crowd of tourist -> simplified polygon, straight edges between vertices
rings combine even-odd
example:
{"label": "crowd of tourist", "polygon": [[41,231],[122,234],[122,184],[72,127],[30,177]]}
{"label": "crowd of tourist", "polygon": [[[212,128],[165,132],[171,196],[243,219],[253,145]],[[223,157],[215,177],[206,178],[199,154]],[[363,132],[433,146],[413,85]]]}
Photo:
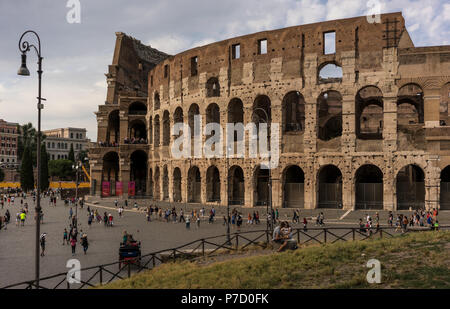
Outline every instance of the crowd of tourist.
{"label": "crowd of tourist", "polygon": [[119,147],[119,144],[115,142],[100,142],[102,141],[98,142],[99,146],[102,147],[106,148],[111,147]]}
{"label": "crowd of tourist", "polygon": [[127,138],[125,138],[124,143],[127,144],[148,144],[147,140],[143,138],[136,138],[132,137],[131,139]]}

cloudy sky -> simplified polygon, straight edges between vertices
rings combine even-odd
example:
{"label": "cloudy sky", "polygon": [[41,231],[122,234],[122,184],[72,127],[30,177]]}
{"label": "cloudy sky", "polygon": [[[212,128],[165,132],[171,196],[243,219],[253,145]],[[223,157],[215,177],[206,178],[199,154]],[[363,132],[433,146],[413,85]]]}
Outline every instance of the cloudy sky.
{"label": "cloudy sky", "polygon": [[[96,141],[96,119],[94,113],[106,99],[106,82],[104,74],[112,60],[116,32],[121,31],[138,38],[144,43],[171,54],[219,40],[260,31],[329,20],[366,15],[370,1],[348,0],[147,0],[0,0],[0,118],[13,122],[37,124],[36,101],[37,92],[36,55],[30,54],[27,61],[32,77],[20,77],[15,74],[20,65],[20,54],[18,50],[18,40],[25,30],[32,29],[38,32],[41,38],[42,52],[44,58],[43,95],[47,100],[43,114],[42,129],[65,127],[86,127],[91,140]],[[393,0],[381,2],[382,13],[402,11],[407,23],[408,30],[416,46],[450,45],[450,4],[444,0]],[[67,15],[71,8],[66,6],[72,1],[81,3],[81,23],[71,23],[67,22]]]}

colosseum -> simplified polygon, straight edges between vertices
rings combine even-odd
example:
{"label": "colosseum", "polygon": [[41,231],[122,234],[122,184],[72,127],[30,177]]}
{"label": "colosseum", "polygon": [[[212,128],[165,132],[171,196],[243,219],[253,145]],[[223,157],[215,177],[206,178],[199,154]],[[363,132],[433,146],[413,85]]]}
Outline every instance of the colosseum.
{"label": "colosseum", "polygon": [[[402,13],[381,14],[381,22],[370,22],[367,16],[309,24],[242,36],[192,49],[173,56],[154,49],[121,32],[116,33],[116,42],[113,60],[106,75],[108,84],[106,102],[97,109],[98,143],[90,152],[92,195],[100,197],[138,197],[160,202],[222,206],[237,205],[248,207],[271,205],[275,208],[291,208],[310,209],[326,208],[350,210],[365,209],[395,210],[425,208],[450,209],[450,46],[415,47],[407,31]],[[183,123],[194,131],[194,117],[201,117],[203,124],[220,123],[223,128],[228,124],[279,124],[279,165],[271,169],[260,168],[264,158],[193,156],[187,159],[175,159],[170,148],[178,137],[172,130],[176,123]],[[234,134],[234,144],[248,140],[246,135]],[[202,133],[202,144],[210,137]],[[249,145],[245,143],[247,154]]]}

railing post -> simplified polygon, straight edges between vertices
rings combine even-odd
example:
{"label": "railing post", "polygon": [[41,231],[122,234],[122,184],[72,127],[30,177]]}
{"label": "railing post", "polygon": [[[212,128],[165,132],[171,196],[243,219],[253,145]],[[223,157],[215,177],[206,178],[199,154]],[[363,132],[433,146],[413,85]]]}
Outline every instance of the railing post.
{"label": "railing post", "polygon": [[156,265],[155,258],[155,254],[152,255],[152,259],[153,269]]}
{"label": "railing post", "polygon": [[204,258],[205,256],[205,242],[203,238],[202,240],[202,254]]}
{"label": "railing post", "polygon": [[100,271],[99,273],[100,285],[104,284],[103,283],[103,277],[102,270],[103,270],[102,266],[100,266]]}
{"label": "railing post", "polygon": [[324,242],[327,243],[327,229],[324,229]]}
{"label": "railing post", "polygon": [[355,230],[356,229],[352,228],[353,240],[354,242],[356,239],[356,235]]}
{"label": "railing post", "polygon": [[240,235],[236,234],[236,250],[238,250],[239,244],[239,236]]}
{"label": "railing post", "polygon": [[131,265],[132,264],[128,263],[128,278],[132,277],[131,276]]}
{"label": "railing post", "polygon": [[297,229],[297,234],[298,244],[300,244],[300,231],[301,230]]}
{"label": "railing post", "polygon": [[176,260],[176,249],[174,249],[173,252],[173,257],[175,263]]}
{"label": "railing post", "polygon": [[380,239],[384,238],[383,237],[383,230],[381,229],[379,230],[380,234]]}

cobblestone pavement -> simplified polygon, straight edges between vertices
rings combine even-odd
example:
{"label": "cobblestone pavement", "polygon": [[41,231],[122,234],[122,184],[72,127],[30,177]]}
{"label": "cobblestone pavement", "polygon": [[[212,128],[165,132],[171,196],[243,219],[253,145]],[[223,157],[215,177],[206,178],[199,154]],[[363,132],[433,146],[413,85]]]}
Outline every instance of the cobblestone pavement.
{"label": "cobblestone pavement", "polygon": [[[118,261],[118,249],[123,231],[126,230],[142,243],[143,254],[171,248],[188,243],[201,238],[225,234],[226,228],[223,224],[223,216],[226,212],[226,208],[216,207],[217,219],[214,224],[208,224],[206,217],[198,229],[195,224],[191,224],[191,229],[187,231],[184,224],[167,223],[154,220],[148,224],[144,213],[130,207],[126,211],[123,218],[119,218],[114,206],[114,199],[106,200],[92,200],[91,209],[98,209],[100,213],[107,212],[113,214],[115,224],[114,228],[106,228],[103,224],[95,223],[89,228],[87,224],[87,205],[82,209],[78,209],[80,229],[87,233],[90,244],[87,256],[83,254],[81,247],[77,243],[77,255],[72,257],[70,246],[62,246],[63,230],[69,226],[69,207],[59,200],[56,207],[49,206],[48,199],[43,199],[42,204],[44,215],[44,223],[41,227],[41,232],[47,233],[46,256],[41,259],[41,277],[47,276],[67,271],[66,264],[68,260],[74,258],[79,259],[83,268]],[[20,199],[16,199],[15,205],[0,209],[0,214],[3,215],[7,208],[11,210],[12,222],[6,230],[0,230],[0,287],[34,278],[35,240],[34,206],[31,199],[27,200],[30,210],[25,227],[15,227],[14,216],[20,209]],[[362,211],[349,213],[343,220],[339,220],[346,212],[339,210],[302,210],[300,217],[312,217],[323,211],[325,215],[327,227],[356,227],[359,219],[367,213],[374,215],[375,211],[369,212]],[[247,214],[254,209],[238,208],[244,215],[244,224],[241,231],[260,230],[265,228],[265,222],[258,226],[245,224]],[[450,212],[441,212],[440,219],[441,225],[450,223]],[[291,220],[292,216],[292,210],[282,209],[279,218]],[[190,212],[192,208],[200,209],[201,207],[183,205],[185,212]],[[380,212],[382,223],[386,221],[388,212]],[[265,213],[265,208],[258,208],[262,218]],[[147,202],[139,201],[138,206],[142,208]],[[177,205],[178,211],[181,205]]]}

